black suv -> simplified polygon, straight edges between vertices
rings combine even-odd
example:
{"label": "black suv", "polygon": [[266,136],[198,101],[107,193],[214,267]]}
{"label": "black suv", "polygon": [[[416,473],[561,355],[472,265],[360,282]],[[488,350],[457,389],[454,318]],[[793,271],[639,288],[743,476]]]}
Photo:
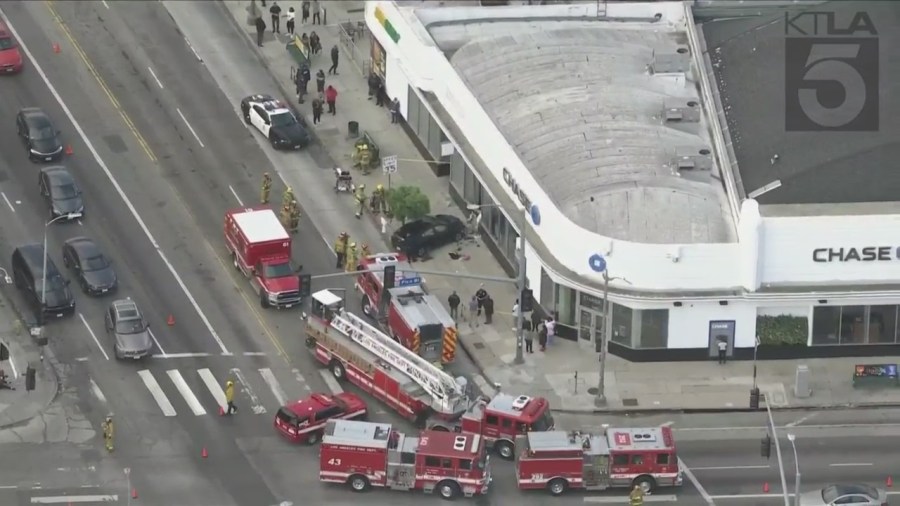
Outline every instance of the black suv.
{"label": "black suv", "polygon": [[81,191],[68,170],[61,166],[52,166],[41,169],[38,183],[39,189],[49,208],[50,220],[62,216],[83,217],[85,209]]}
{"label": "black suv", "polygon": [[[45,317],[61,317],[74,314],[75,309],[75,299],[69,288],[69,281],[65,279],[50,258],[46,258],[46,276],[44,276],[43,265],[45,260],[43,246],[39,244],[30,244],[17,247],[12,254],[12,263],[13,277],[15,285],[23,294],[39,320],[43,321]],[[42,290],[42,282],[46,277],[46,288]]]}
{"label": "black suv", "polygon": [[63,151],[63,147],[60,141],[60,131],[56,129],[47,115],[40,108],[24,108],[17,113],[16,120],[17,133],[28,152],[31,161],[55,161],[61,158]]}

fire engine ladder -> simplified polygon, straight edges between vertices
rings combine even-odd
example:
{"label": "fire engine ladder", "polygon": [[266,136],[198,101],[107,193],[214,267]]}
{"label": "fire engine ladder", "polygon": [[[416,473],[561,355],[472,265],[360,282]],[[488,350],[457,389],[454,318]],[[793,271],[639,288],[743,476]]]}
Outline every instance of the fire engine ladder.
{"label": "fire engine ladder", "polygon": [[448,408],[453,405],[453,401],[464,395],[459,384],[449,375],[395,341],[367,322],[354,314],[345,311],[331,321],[331,326],[347,336],[392,366],[404,372],[423,388],[430,395],[434,398],[440,400],[442,405]]}

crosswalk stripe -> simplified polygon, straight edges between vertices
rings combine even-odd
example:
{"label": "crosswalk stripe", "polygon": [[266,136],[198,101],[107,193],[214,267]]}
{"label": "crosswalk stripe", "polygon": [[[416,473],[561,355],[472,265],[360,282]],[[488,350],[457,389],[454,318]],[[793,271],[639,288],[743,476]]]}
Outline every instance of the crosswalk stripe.
{"label": "crosswalk stripe", "polygon": [[181,374],[177,369],[175,369],[166,371],[168,375],[196,417],[197,416],[206,415],[207,413],[200,402],[189,387]]}
{"label": "crosswalk stripe", "polygon": [[330,370],[326,369],[320,369],[319,372],[326,384],[333,394],[341,393],[344,391],[339,382],[335,379]]}
{"label": "crosswalk stripe", "polygon": [[164,415],[168,417],[176,416],[176,411],[168,399],[158,383],[150,371],[145,369],[138,371],[139,375],[152,396],[163,412]]}
{"label": "crosswalk stripe", "polygon": [[304,389],[308,391],[312,390],[311,389],[310,386],[306,383],[305,379],[300,372],[299,369],[295,368],[291,370],[295,377],[295,379],[298,383],[302,384]]}
{"label": "crosswalk stripe", "polygon": [[252,411],[256,414],[262,414],[266,413],[266,409],[261,405],[257,396],[254,392],[251,385],[246,380],[241,371],[237,368],[232,368],[231,371],[232,375],[237,378],[240,383],[241,383],[243,392],[249,397]]}
{"label": "crosswalk stripe", "polygon": [[225,394],[221,387],[212,373],[208,368],[198,370],[198,373],[210,392],[213,396],[220,407],[224,409],[227,405]]}
{"label": "crosswalk stripe", "polygon": [[280,406],[284,406],[286,403],[286,395],[274,375],[271,369],[267,368],[260,368],[258,371],[268,385],[273,394],[277,400]]}

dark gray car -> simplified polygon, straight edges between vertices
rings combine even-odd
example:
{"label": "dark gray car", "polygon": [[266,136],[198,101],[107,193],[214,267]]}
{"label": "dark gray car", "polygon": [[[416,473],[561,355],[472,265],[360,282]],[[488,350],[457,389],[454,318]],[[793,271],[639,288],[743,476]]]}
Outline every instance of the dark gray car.
{"label": "dark gray car", "polygon": [[63,166],[54,166],[41,169],[38,183],[39,189],[47,204],[50,212],[50,219],[68,215],[79,218],[83,217],[85,210],[84,202],[81,191],[70,172]]}
{"label": "dark gray car", "polygon": [[153,344],[150,332],[149,325],[144,318],[136,303],[130,299],[121,299],[112,302],[105,316],[105,326],[107,334],[114,338],[113,350],[117,359],[139,359],[150,354]]}
{"label": "dark gray car", "polygon": [[888,502],[886,491],[869,485],[855,483],[857,484],[837,484],[829,485],[821,489],[800,494],[800,506],[836,506],[840,505],[857,506],[886,506]]}

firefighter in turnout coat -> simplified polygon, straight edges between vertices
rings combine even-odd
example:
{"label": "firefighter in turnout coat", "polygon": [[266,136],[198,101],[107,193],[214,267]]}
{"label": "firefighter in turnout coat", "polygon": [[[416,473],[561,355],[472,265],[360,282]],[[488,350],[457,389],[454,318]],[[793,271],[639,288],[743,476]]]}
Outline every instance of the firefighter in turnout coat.
{"label": "firefighter in turnout coat", "polygon": [[290,226],[289,228],[291,233],[297,233],[301,216],[299,205],[296,200],[293,200],[290,207],[290,214],[289,218]]}
{"label": "firefighter in turnout coat", "polygon": [[353,272],[357,270],[357,264],[359,256],[357,246],[355,242],[349,244],[346,255],[345,266],[345,272]]}
{"label": "firefighter in turnout coat", "polygon": [[225,397],[227,405],[224,411],[224,414],[229,415],[236,413],[237,409],[234,403],[234,382],[229,379],[226,383],[225,393]]}
{"label": "firefighter in turnout coat", "polygon": [[280,211],[280,221],[284,228],[289,230],[290,224],[292,210],[292,207],[290,203],[283,205]]}
{"label": "firefighter in turnout coat", "polygon": [[272,179],[269,173],[267,171],[263,176],[263,180],[261,188],[261,204],[268,204],[272,185]]}
{"label": "firefighter in turnout coat", "polygon": [[639,485],[635,485],[629,496],[629,506],[643,506],[644,502],[645,493]]}
{"label": "firefighter in turnout coat", "polygon": [[355,215],[357,219],[361,218],[363,214],[366,203],[365,184],[360,184],[357,188],[355,195],[355,202],[357,206],[357,211]]}
{"label": "firefighter in turnout coat", "polygon": [[295,199],[292,189],[289,185],[285,190],[283,195],[282,202],[282,207],[286,207],[290,205]]}
{"label": "firefighter in turnout coat", "polygon": [[342,232],[338,237],[334,245],[334,251],[336,255],[337,259],[336,264],[336,268],[344,268],[348,247],[349,240],[349,236],[346,232]]}
{"label": "firefighter in turnout coat", "polygon": [[111,453],[114,449],[114,434],[115,430],[112,415],[108,415],[104,421],[101,426],[106,449]]}

